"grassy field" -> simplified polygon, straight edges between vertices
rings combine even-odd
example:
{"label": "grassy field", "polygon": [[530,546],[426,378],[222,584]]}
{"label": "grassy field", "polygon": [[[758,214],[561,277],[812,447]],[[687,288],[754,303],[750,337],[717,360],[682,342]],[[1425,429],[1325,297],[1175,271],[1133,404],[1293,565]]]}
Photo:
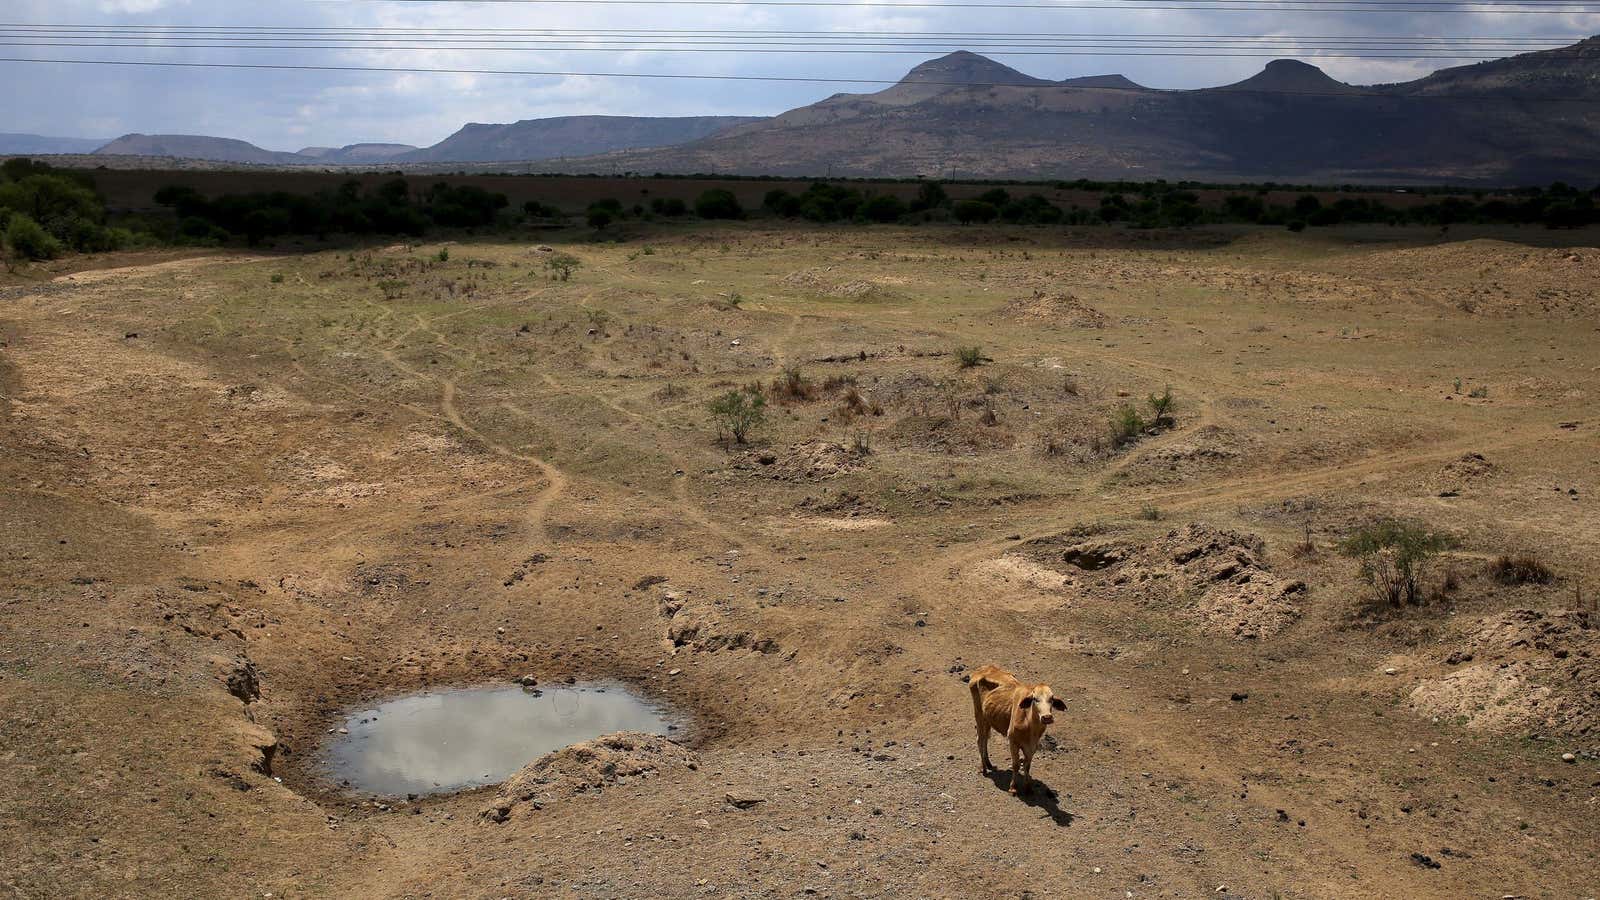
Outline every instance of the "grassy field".
{"label": "grassy field", "polygon": [[[21,896],[497,896],[1574,897],[1594,892],[1600,705],[1596,684],[1600,455],[1590,403],[1600,388],[1600,257],[1590,232],[1375,229],[1149,231],[946,227],[813,229],[758,223],[622,229],[620,243],[593,243],[586,231],[286,253],[123,254],[26,271],[0,286],[0,522],[0,755],[0,885]],[[350,705],[419,687],[506,680],[620,679],[690,715],[689,757],[631,759],[644,774],[554,785],[535,803],[484,791],[415,800],[354,797],[315,775],[316,744]],[[1049,683],[1068,704],[1032,770],[1053,792],[1019,800],[979,770],[964,672],[988,662]],[[1415,607],[1378,605],[1341,540],[1395,515],[1452,536]],[[706,404],[732,390],[763,397],[766,417],[745,445],[719,438]],[[1490,567],[1503,553],[1535,553],[1553,577],[1508,585]],[[1171,391],[1170,419],[1157,420],[1151,397]]]}

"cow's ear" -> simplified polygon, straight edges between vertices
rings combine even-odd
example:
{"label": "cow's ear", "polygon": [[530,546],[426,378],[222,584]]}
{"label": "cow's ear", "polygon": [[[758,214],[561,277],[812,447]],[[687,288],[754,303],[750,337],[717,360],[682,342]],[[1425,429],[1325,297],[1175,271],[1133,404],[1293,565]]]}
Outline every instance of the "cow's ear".
{"label": "cow's ear", "polygon": [[1066,704],[1058,698],[1052,698],[1050,702],[1050,706],[1057,711],[1064,711],[1066,708]]}
{"label": "cow's ear", "polygon": [[1030,707],[1035,701],[1035,697],[1031,695],[1024,696],[1019,704],[1019,708],[1026,709]]}

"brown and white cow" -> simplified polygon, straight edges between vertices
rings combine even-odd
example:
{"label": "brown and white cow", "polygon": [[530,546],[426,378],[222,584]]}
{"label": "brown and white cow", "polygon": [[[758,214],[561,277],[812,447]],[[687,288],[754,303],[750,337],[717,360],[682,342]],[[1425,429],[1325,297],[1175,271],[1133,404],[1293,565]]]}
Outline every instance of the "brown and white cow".
{"label": "brown and white cow", "polygon": [[1031,762],[1047,726],[1053,723],[1055,713],[1066,710],[1065,702],[1055,698],[1049,684],[1026,684],[1004,669],[990,665],[974,670],[969,677],[969,687],[972,695],[982,773],[987,774],[994,769],[988,754],[988,737],[991,729],[1007,736],[1010,749],[1012,777],[1009,792],[1017,795],[1020,786],[1028,787],[1031,780]]}

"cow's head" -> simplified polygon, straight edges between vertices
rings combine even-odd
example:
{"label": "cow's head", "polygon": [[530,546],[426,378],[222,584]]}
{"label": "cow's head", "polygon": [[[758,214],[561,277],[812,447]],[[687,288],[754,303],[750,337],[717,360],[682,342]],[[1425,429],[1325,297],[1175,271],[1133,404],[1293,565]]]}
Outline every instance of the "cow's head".
{"label": "cow's head", "polygon": [[1045,725],[1053,724],[1055,712],[1066,710],[1065,702],[1054,696],[1050,686],[1042,684],[1036,686],[1027,694],[1022,697],[1019,705],[1021,710],[1026,712],[1030,711],[1037,714],[1041,723]]}

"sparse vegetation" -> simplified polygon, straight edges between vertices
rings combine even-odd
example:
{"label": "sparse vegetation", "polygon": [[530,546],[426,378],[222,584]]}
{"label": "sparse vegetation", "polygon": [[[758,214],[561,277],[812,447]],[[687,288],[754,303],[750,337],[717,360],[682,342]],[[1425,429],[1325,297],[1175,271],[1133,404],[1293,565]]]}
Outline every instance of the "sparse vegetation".
{"label": "sparse vegetation", "polygon": [[959,367],[964,369],[977,367],[983,364],[985,360],[981,346],[973,345],[956,348],[955,353]]}
{"label": "sparse vegetation", "polygon": [[741,390],[731,390],[711,401],[708,406],[720,440],[732,439],[735,443],[742,444],[746,443],[751,432],[762,425],[765,420],[765,398],[759,391]]}
{"label": "sparse vegetation", "polygon": [[1360,561],[1362,579],[1367,583],[1371,599],[1378,607],[1395,607],[1418,604],[1424,599],[1429,570],[1440,553],[1454,546],[1454,540],[1447,534],[1430,530],[1421,525],[1396,519],[1382,519],[1357,529],[1340,544],[1341,553]]}
{"label": "sparse vegetation", "polygon": [[796,367],[785,368],[771,383],[770,392],[775,399],[792,402],[807,402],[816,398],[818,391],[817,386]]}
{"label": "sparse vegetation", "polygon": [[556,253],[545,261],[544,268],[550,272],[551,279],[565,282],[570,280],[571,276],[582,264],[580,260],[568,253]]}
{"label": "sparse vegetation", "polygon": [[1146,503],[1142,505],[1138,512],[1138,518],[1142,520],[1151,521],[1158,521],[1163,517],[1159,507],[1153,504]]}
{"label": "sparse vegetation", "polygon": [[1123,404],[1112,415],[1110,425],[1110,436],[1112,447],[1120,447],[1138,438],[1146,430],[1146,423],[1135,408],[1129,404]]}
{"label": "sparse vegetation", "polygon": [[1156,428],[1165,428],[1170,427],[1174,424],[1171,413],[1175,405],[1175,401],[1170,386],[1165,387],[1163,393],[1159,395],[1152,393],[1147,398],[1147,404],[1151,411],[1151,418],[1147,427]]}
{"label": "sparse vegetation", "polygon": [[1543,562],[1537,554],[1531,553],[1500,554],[1489,565],[1489,574],[1498,583],[1509,586],[1525,584],[1547,584],[1554,580],[1554,574]]}

